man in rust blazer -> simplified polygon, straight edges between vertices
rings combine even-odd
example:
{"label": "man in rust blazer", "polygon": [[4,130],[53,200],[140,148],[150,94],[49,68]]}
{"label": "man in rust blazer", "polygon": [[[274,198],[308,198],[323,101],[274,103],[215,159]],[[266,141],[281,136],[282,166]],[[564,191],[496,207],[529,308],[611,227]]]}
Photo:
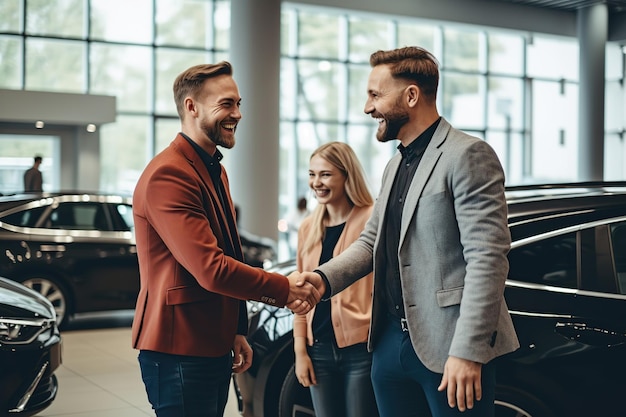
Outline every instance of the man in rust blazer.
{"label": "man in rust blazer", "polygon": [[158,417],[207,416],[223,416],[232,372],[244,372],[251,365],[252,351],[246,340],[247,322],[245,300],[252,299],[273,305],[290,307],[295,312],[305,313],[321,297],[312,285],[298,286],[295,276],[289,278],[244,264],[226,172],[219,162],[222,156],[217,147],[232,148],[235,143],[235,131],[241,116],[239,109],[241,99],[228,62],[193,66],[178,76],[174,84],[174,94],[182,129],[173,142],[147,165],[136,186],[133,198],[133,207],[141,283],[132,330],[132,346],[140,350],[139,361],[148,398]]}

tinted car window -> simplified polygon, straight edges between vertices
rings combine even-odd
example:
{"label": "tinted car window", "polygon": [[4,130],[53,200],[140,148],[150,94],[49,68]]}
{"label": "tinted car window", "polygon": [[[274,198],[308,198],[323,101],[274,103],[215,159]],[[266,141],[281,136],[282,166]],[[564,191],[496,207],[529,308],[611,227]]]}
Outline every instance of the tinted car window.
{"label": "tinted car window", "polygon": [[576,238],[576,233],[570,233],[559,236],[553,237],[512,249],[509,254],[510,269],[509,274],[510,279],[532,283],[570,288],[577,288]]}
{"label": "tinted car window", "polygon": [[48,206],[43,206],[28,210],[20,211],[4,217],[2,217],[1,221],[15,226],[28,227],[35,227],[38,220],[46,209]]}
{"label": "tinted car window", "polygon": [[622,222],[611,226],[611,235],[612,249],[614,257],[616,270],[618,278],[619,288],[621,294],[626,294],[626,222]]}
{"label": "tinted car window", "polygon": [[102,206],[98,204],[76,203],[62,203],[55,209],[52,212],[49,219],[49,227],[55,229],[70,229],[93,230],[108,230],[106,219]]}
{"label": "tinted car window", "polygon": [[124,204],[119,204],[115,207],[125,224],[124,226],[123,224],[121,230],[130,231],[134,229],[134,222],[132,210],[131,206]]}

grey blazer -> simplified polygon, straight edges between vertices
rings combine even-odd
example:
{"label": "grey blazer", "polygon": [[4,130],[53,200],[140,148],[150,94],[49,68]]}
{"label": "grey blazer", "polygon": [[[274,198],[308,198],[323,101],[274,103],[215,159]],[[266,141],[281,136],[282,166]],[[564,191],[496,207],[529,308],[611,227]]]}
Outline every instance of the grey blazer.
{"label": "grey blazer", "polygon": [[[483,363],[519,348],[519,344],[503,295],[508,269],[507,253],[510,247],[510,235],[507,223],[507,207],[504,194],[504,174],[496,154],[486,142],[455,129],[443,117],[424,154],[410,186],[402,216],[398,254],[404,305],[412,345],[418,357],[432,371],[442,374],[449,355]],[[339,292],[356,280],[374,270],[373,310],[368,349],[374,350],[387,321],[383,285],[375,278],[383,275],[383,250],[380,240],[390,191],[402,156],[398,153],[388,162],[383,175],[381,190],[370,218],[358,240],[342,253],[318,268],[328,278],[332,294]]]}

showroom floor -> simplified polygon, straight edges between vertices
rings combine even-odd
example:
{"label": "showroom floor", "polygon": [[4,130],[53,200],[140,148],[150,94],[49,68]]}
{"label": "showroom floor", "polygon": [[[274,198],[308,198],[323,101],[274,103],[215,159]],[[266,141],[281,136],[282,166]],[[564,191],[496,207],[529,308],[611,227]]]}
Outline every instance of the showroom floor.
{"label": "showroom floor", "polygon": [[[119,312],[112,315],[92,318],[72,323],[68,330],[62,332],[63,348],[63,363],[56,373],[59,383],[59,391],[56,398],[50,407],[37,416],[58,417],[137,417],[154,416],[146,397],[137,362],[137,351],[130,347],[132,312]],[[239,417],[235,397],[232,391],[226,409],[225,417]]]}

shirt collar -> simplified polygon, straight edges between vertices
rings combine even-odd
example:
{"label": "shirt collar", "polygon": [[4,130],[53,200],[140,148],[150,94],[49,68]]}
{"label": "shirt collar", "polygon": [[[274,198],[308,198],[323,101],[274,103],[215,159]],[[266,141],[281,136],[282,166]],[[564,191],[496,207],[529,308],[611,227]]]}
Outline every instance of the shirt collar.
{"label": "shirt collar", "polygon": [[196,143],[188,136],[180,131],[181,136],[182,136],[189,142],[200,157],[210,173],[214,174],[218,174],[221,170],[220,166],[220,162],[223,158],[223,154],[216,148],[214,153],[215,154],[211,155],[205,150]]}
{"label": "shirt collar", "polygon": [[432,138],[437,127],[438,127],[441,117],[440,117],[423,132],[407,146],[400,144],[397,147],[401,154],[404,159],[409,159],[424,152],[425,149]]}

